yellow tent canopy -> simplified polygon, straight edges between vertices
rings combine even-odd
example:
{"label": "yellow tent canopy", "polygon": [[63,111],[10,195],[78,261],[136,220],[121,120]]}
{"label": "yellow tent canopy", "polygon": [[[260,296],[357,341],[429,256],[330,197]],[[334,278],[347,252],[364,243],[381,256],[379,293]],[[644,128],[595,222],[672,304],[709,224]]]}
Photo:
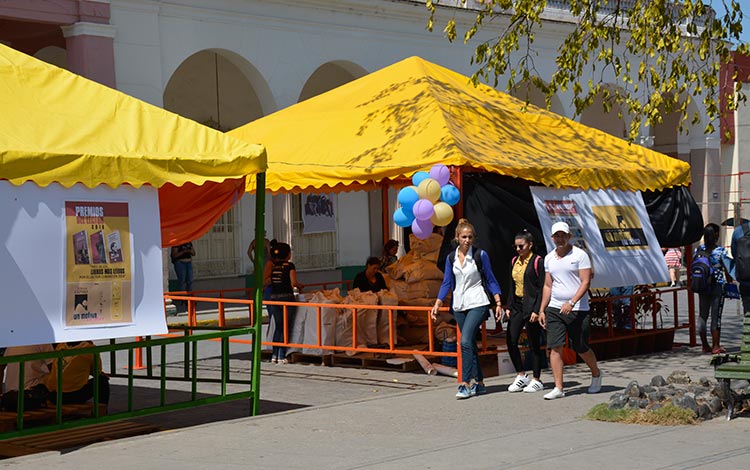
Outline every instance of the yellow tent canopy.
{"label": "yellow tent canopy", "polygon": [[[237,200],[237,191],[244,192],[245,178],[266,170],[266,155],[263,146],[248,144],[102,85],[41,61],[0,44],[0,177],[18,185],[30,180],[43,187],[55,182],[67,187],[80,183],[88,187],[129,185],[139,187],[145,184],[160,188],[163,245],[167,246],[194,239],[207,230],[217,218]],[[189,217],[182,212],[189,208]]]}
{"label": "yellow tent canopy", "polygon": [[[553,187],[606,188],[629,190],[656,190],[690,183],[690,168],[688,164],[530,105],[524,113],[521,101],[481,84],[475,87],[465,76],[417,57],[411,57],[334,89],[233,130],[229,134],[249,142],[262,142],[268,151],[267,189],[273,192],[303,192],[365,189],[380,181],[407,176],[436,164],[470,167],[515,177]],[[254,182],[247,180],[247,191],[255,191]]]}

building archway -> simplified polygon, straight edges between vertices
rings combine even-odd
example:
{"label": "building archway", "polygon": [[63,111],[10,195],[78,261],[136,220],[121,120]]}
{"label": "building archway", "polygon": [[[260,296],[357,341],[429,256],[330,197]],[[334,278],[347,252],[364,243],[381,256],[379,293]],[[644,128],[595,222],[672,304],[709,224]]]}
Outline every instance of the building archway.
{"label": "building archway", "polygon": [[[177,67],[167,83],[163,95],[163,108],[221,131],[227,131],[263,116],[265,112],[264,99],[266,103],[271,101],[269,88],[255,67],[236,53],[221,49],[206,49],[198,52],[188,57]],[[235,276],[242,274],[243,258],[242,239],[240,219],[241,209],[236,205],[221,216],[209,232],[194,242],[196,253],[193,261],[196,278],[204,279]]]}
{"label": "building archway", "polygon": [[67,50],[58,46],[48,46],[41,49],[34,54],[34,57],[52,65],[65,69],[68,69]]}
{"label": "building archway", "polygon": [[306,81],[300,93],[298,103],[310,98],[331,90],[351,81],[361,77],[368,73],[365,69],[358,65],[348,61],[332,61],[324,64],[317,68]]}
{"label": "building archway", "polygon": [[627,124],[624,119],[617,115],[621,114],[622,108],[617,104],[613,104],[611,108],[607,113],[604,108],[604,99],[601,93],[594,98],[593,103],[583,110],[580,115],[579,122],[590,127],[595,128],[619,138],[625,138],[627,134]]}
{"label": "building archway", "polygon": [[[299,270],[318,270],[335,269],[338,265],[337,255],[339,251],[336,232],[305,233],[302,213],[307,194],[286,194],[273,197],[274,211],[274,233],[277,239],[288,241],[293,248],[295,264]],[[317,68],[305,82],[297,100],[301,102],[331,90],[368,74],[366,69],[350,61],[338,60],[324,63]],[[366,194],[348,193],[332,196],[335,211],[339,210],[341,204],[345,205],[352,199],[374,198],[372,192]]]}
{"label": "building archway", "polygon": [[206,49],[198,52],[185,59],[176,69],[166,85],[163,96],[164,108],[183,116],[222,131],[228,131],[261,117],[265,114],[263,105],[255,82],[260,75],[250,63],[233,52],[219,49]]}
{"label": "building archway", "polygon": [[[545,109],[547,108],[545,93],[533,83],[529,80],[524,80],[516,85],[509,93],[511,95],[523,101],[527,101],[533,105]],[[561,116],[565,116],[565,110],[559,97],[555,94],[551,99],[549,112],[550,111]]]}

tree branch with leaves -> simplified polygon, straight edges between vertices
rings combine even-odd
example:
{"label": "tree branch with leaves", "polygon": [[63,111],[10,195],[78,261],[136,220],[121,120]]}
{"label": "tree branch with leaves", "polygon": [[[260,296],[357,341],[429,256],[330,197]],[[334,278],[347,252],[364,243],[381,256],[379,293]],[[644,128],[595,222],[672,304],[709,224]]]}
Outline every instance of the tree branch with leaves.
{"label": "tree branch with leaves", "polygon": [[[478,68],[471,77],[475,83],[481,80],[496,87],[504,78],[507,91],[512,91],[522,82],[531,83],[545,94],[548,109],[554,94],[571,91],[576,116],[600,98],[606,113],[617,107],[620,119],[626,113],[631,117],[627,137],[631,142],[643,133],[642,128],[662,123],[665,114],[678,113],[680,131],[687,131],[687,121],[692,125],[701,124],[701,115],[689,106],[695,99],[702,102],[708,122],[703,122],[705,134],[715,132],[714,123],[722,111],[720,104],[722,98],[726,99],[726,109],[731,111],[746,100],[740,82],[731,77],[735,85],[725,97],[719,96],[723,89],[719,78],[722,65],[730,63],[733,53],[748,55],[748,43],[741,40],[743,13],[738,0],[720,0],[726,14],[717,17],[710,1],[620,0],[484,0],[471,2],[476,16],[472,25],[463,32],[463,41],[468,44],[492,20],[503,19],[498,35],[476,45],[471,61]],[[557,48],[556,70],[551,77],[540,77],[533,61],[539,52],[534,49],[535,34],[545,26],[545,20],[552,7],[558,13],[564,8],[570,14],[570,30]],[[455,41],[459,34],[456,21],[454,16],[447,20],[443,30],[449,41]],[[433,29],[437,11],[441,4],[440,0],[426,0],[430,13],[428,29]],[[443,0],[444,6],[467,6],[465,2]]]}

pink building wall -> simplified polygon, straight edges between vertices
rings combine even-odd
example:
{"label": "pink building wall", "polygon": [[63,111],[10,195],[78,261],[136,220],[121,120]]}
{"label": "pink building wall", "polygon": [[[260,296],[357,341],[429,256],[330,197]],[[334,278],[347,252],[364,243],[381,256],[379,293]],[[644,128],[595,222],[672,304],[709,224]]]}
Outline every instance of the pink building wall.
{"label": "pink building wall", "polygon": [[116,84],[115,76],[113,43],[114,27],[110,26],[110,3],[87,0],[58,0],[54,1],[36,0],[6,0],[0,3],[0,40],[18,50],[30,54],[50,45],[63,47],[67,52],[68,68],[73,72],[114,88]]}

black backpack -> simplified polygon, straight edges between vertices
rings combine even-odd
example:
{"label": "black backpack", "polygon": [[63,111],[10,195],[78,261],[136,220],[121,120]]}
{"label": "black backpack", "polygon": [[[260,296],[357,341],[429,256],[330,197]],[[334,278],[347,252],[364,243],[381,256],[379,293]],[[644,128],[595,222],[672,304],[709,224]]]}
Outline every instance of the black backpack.
{"label": "black backpack", "polygon": [[707,293],[711,292],[715,284],[715,279],[712,266],[711,265],[709,253],[704,249],[699,249],[696,253],[690,266],[691,279],[690,280],[690,287],[693,292],[698,293]]}
{"label": "black backpack", "polygon": [[750,223],[746,222],[741,225],[743,232],[743,236],[735,241],[735,249],[733,253],[735,263],[735,275],[737,280],[743,282],[750,282]]}

